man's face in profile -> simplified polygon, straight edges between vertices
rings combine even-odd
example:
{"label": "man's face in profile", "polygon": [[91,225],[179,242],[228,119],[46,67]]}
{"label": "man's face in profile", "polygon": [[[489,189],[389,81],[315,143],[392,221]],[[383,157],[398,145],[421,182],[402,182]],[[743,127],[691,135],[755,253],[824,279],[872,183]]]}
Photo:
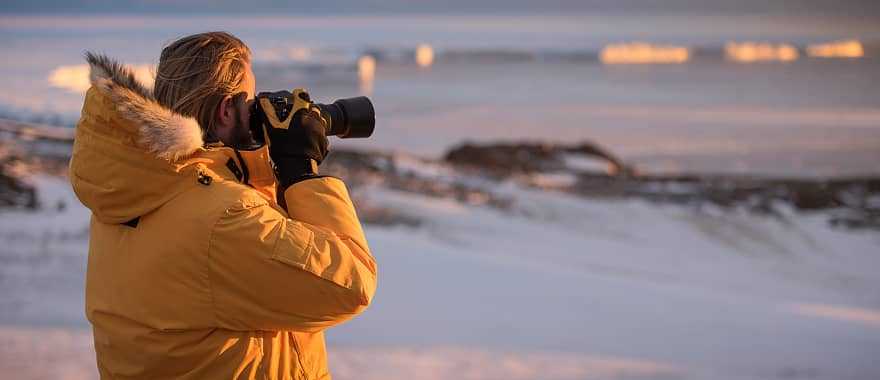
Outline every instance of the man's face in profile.
{"label": "man's face in profile", "polygon": [[250,63],[248,63],[245,69],[245,76],[240,89],[242,91],[232,97],[230,106],[234,116],[234,120],[225,124],[218,125],[217,133],[219,138],[225,145],[235,147],[253,147],[256,143],[250,129],[250,112],[255,96],[255,78]]}

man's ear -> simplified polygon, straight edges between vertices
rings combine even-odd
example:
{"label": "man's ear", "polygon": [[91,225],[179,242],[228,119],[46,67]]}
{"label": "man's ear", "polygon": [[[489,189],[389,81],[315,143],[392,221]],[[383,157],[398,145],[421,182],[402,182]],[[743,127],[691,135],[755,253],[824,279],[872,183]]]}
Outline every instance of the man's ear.
{"label": "man's ear", "polygon": [[217,116],[218,125],[224,127],[234,126],[236,123],[236,110],[234,109],[235,105],[231,96],[227,95],[220,101],[217,110]]}

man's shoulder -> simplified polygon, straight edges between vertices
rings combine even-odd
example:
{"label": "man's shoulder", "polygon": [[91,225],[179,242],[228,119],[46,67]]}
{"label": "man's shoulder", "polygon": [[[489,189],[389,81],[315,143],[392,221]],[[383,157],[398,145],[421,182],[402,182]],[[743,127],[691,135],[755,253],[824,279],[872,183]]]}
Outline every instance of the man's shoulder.
{"label": "man's shoulder", "polygon": [[215,196],[217,200],[228,208],[247,208],[268,205],[275,202],[269,200],[267,197],[254,188],[239,182],[231,180],[220,180],[211,191],[216,192]]}
{"label": "man's shoulder", "polygon": [[252,187],[233,180],[214,177],[210,177],[201,180],[200,184],[181,194],[165,206],[175,208],[210,217],[219,217],[232,210],[241,209],[246,209],[265,206],[270,206],[275,203]]}

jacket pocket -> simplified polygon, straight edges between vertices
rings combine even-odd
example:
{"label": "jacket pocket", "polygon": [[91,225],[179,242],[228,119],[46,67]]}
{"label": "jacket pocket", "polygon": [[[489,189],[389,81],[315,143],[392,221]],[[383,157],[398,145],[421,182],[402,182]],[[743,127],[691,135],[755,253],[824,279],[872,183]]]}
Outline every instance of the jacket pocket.
{"label": "jacket pocket", "polygon": [[287,222],[284,231],[275,245],[271,257],[275,260],[296,267],[347,289],[351,289],[353,283],[345,257],[346,253],[339,248],[343,245],[335,235],[329,236],[320,231],[314,231],[297,222]]}

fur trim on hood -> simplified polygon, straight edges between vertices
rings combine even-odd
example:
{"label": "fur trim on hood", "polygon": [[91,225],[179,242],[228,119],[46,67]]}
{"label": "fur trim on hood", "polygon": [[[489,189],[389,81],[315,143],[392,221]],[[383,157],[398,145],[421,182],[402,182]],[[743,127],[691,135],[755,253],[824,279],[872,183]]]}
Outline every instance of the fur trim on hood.
{"label": "fur trim on hood", "polygon": [[110,95],[120,115],[138,126],[137,142],[142,148],[164,160],[174,161],[191,154],[204,145],[203,133],[197,121],[193,118],[179,114],[160,104],[156,99],[152,91],[137,80],[130,68],[104,55],[87,52],[86,59],[90,66],[90,80],[92,85]]}

